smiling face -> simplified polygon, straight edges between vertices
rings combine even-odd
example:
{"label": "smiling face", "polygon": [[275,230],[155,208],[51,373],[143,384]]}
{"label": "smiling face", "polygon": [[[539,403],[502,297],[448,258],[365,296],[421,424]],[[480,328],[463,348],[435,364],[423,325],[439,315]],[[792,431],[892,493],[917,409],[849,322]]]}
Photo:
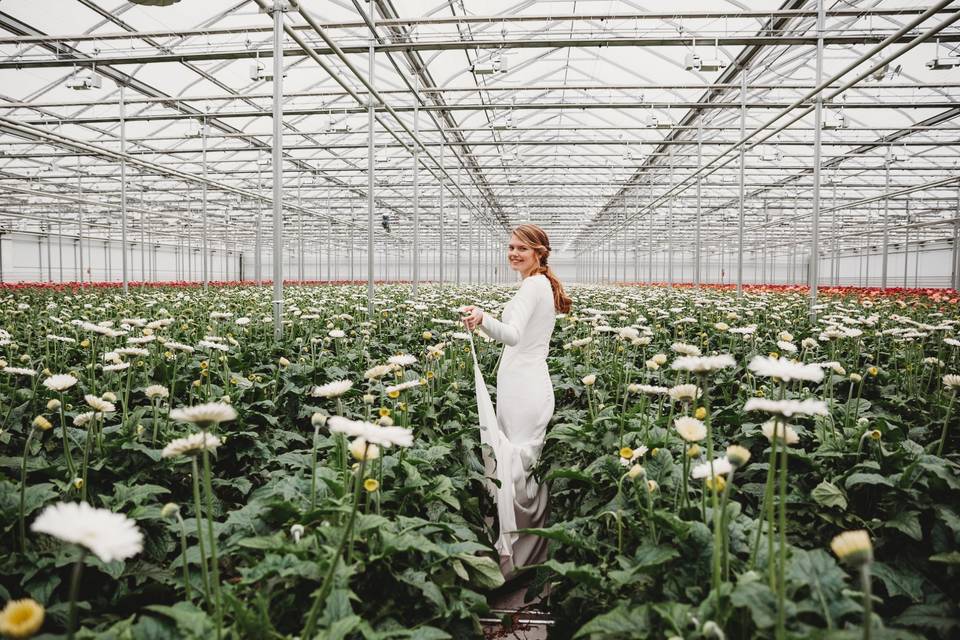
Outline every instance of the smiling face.
{"label": "smiling face", "polygon": [[516,235],[512,235],[508,247],[508,257],[510,268],[520,273],[525,277],[529,275],[539,267],[539,259],[534,249],[524,242]]}

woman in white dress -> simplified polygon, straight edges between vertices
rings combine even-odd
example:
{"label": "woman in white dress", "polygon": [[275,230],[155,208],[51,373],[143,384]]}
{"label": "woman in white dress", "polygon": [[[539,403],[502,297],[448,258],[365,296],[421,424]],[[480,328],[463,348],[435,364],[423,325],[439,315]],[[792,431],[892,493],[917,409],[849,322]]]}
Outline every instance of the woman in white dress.
{"label": "woman in white dress", "polygon": [[[505,345],[497,375],[496,396],[497,421],[508,448],[509,462],[513,483],[514,505],[517,529],[544,526],[547,512],[547,487],[537,483],[531,472],[543,447],[546,429],[554,410],[554,393],[546,361],[557,312],[568,313],[571,303],[560,282],[547,264],[551,246],[547,235],[538,225],[526,224],[513,229],[508,250],[509,266],[523,277],[518,291],[506,305],[500,321],[476,306],[466,306],[464,322],[471,331],[480,326],[489,336]],[[529,534],[512,534],[502,531],[497,544],[502,572],[508,580],[516,574],[516,568],[545,561],[547,539]]]}

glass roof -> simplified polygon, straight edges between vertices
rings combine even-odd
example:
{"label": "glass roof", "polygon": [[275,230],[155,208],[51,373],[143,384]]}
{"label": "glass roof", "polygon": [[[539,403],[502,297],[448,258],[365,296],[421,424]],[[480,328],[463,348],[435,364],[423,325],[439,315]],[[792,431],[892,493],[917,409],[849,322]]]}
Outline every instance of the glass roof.
{"label": "glass roof", "polygon": [[[809,241],[814,194],[817,1],[802,1],[549,2],[376,0],[371,24],[368,2],[304,0],[284,14],[283,175],[285,216],[297,222],[287,233],[359,243],[367,230],[368,84],[376,89],[374,193],[378,215],[389,214],[394,231],[376,241],[408,249],[416,214],[423,242],[434,242],[457,226],[500,237],[508,227],[528,220],[545,226],[555,246],[573,253],[608,242],[632,251],[691,250],[690,233],[700,215],[703,249],[710,254],[737,246],[742,201],[746,248],[784,251]],[[0,9],[0,220],[6,230],[39,230],[52,223],[101,225],[109,238],[119,235],[121,158],[126,160],[128,207],[135,230],[142,224],[158,237],[198,232],[203,186],[213,221],[213,237],[252,247],[255,217],[271,224],[272,79],[273,59],[271,0],[180,2],[165,7],[104,0],[9,0]],[[960,2],[909,4],[900,0],[826,1],[821,79],[827,81],[821,128],[820,223],[840,251],[879,242],[883,221],[931,240],[952,236],[960,189],[957,117],[960,113],[960,67],[934,68],[933,61],[958,57]],[[419,164],[414,208],[415,149]],[[742,196],[739,150],[744,151]],[[375,48],[372,75],[368,50]]]}

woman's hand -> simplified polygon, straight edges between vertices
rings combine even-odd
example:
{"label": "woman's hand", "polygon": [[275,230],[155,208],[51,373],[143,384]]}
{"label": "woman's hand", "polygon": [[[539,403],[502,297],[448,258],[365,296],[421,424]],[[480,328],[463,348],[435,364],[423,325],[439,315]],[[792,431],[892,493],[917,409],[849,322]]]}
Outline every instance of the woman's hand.
{"label": "woman's hand", "polygon": [[475,306],[471,305],[463,308],[463,312],[467,315],[462,319],[468,331],[474,331],[482,322],[484,313],[482,309]]}

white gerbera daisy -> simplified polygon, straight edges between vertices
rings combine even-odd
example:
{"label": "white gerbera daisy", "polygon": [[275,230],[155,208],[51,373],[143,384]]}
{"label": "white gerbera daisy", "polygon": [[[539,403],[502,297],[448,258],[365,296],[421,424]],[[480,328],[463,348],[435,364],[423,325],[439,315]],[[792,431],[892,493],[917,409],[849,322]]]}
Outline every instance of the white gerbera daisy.
{"label": "white gerbera daisy", "polygon": [[346,333],[340,329],[334,329],[328,332],[328,336],[333,339],[340,339],[346,337]]}
{"label": "white gerbera daisy", "polygon": [[686,343],[676,342],[671,345],[671,350],[683,356],[700,356],[701,352],[698,347]]}
{"label": "white gerbera daisy", "polygon": [[127,559],[142,551],[143,536],[134,521],[121,514],[115,513],[105,509],[97,509],[84,502],[78,503],[68,503],[63,502],[46,507],[31,526],[31,531],[48,534],[66,542],[84,546],[104,562]]}
{"label": "white gerbera daisy", "polygon": [[695,418],[687,416],[682,416],[675,419],[674,423],[678,433],[686,442],[697,442],[704,439],[707,434],[705,423]]}
{"label": "white gerbera daisy", "polygon": [[733,470],[733,466],[729,460],[725,457],[714,458],[712,463],[708,461],[694,466],[691,470],[691,477],[694,479],[701,479],[713,476],[727,475]]}
{"label": "white gerbera daisy", "polygon": [[408,354],[398,354],[400,355],[395,355],[388,358],[388,362],[394,365],[401,367],[411,366],[417,362],[417,358],[415,356]]}
{"label": "white gerbera daisy", "polygon": [[676,370],[683,370],[698,374],[709,373],[724,368],[736,366],[736,362],[732,356],[728,354],[722,354],[714,356],[682,356],[675,359],[670,368]]}
{"label": "white gerbera daisy", "polygon": [[690,402],[698,398],[702,395],[702,391],[696,384],[682,384],[669,388],[668,393],[669,395],[674,402]]}
{"label": "white gerbera daisy", "polygon": [[43,385],[51,391],[61,392],[75,385],[79,381],[75,377],[69,374],[57,374],[49,377],[43,381]]}
{"label": "white gerbera daisy", "polygon": [[112,402],[102,399],[102,398],[92,394],[86,394],[84,397],[85,402],[96,412],[105,413],[110,413],[116,411],[115,406]]}
{"label": "white gerbera daisy", "polygon": [[765,437],[771,442],[776,438],[782,442],[786,442],[788,446],[799,442],[799,437],[795,430],[784,422],[773,419],[767,421],[762,425],[761,430]]}
{"label": "white gerbera daisy", "polygon": [[368,380],[374,380],[379,379],[393,371],[396,367],[390,363],[385,365],[377,365],[367,370],[364,374],[364,378]]}
{"label": "white gerbera daisy", "polygon": [[162,452],[162,457],[167,458],[183,455],[191,455],[201,452],[205,449],[213,453],[221,444],[220,438],[205,431],[201,431],[182,438],[175,439],[165,446]]}
{"label": "white gerbera daisy", "polygon": [[823,379],[823,370],[817,365],[791,361],[786,358],[775,358],[757,355],[751,361],[748,366],[749,370],[756,375],[766,377],[774,377],[784,381],[803,380],[817,382]]}
{"label": "white gerbera daisy", "polygon": [[171,351],[181,351],[190,354],[194,353],[195,349],[191,346],[177,342],[173,341],[167,341],[163,344],[165,348]]}
{"label": "white gerbera daisy", "polygon": [[332,398],[341,396],[352,388],[353,382],[349,380],[337,380],[319,386],[315,386],[311,391],[311,395],[315,397]]}
{"label": "white gerbera daisy", "polygon": [[105,365],[102,367],[103,371],[108,372],[117,372],[125,370],[130,367],[130,363],[124,362],[109,365]]}
{"label": "white gerbera daisy", "polygon": [[419,386],[421,384],[421,380],[417,379],[416,380],[412,380],[395,385],[389,386],[384,389],[387,394],[395,393],[394,392],[398,393],[405,390]]}
{"label": "white gerbera daisy", "polygon": [[2,370],[5,373],[13,375],[23,375],[32,377],[36,375],[36,371],[31,369],[16,367],[5,366]]}
{"label": "white gerbera daisy", "polygon": [[203,427],[212,424],[218,424],[222,422],[231,421],[237,418],[237,412],[231,405],[221,402],[212,402],[188,407],[183,407],[170,411],[170,419],[179,422],[187,422],[199,425]]}
{"label": "white gerbera daisy", "polygon": [[353,438],[361,438],[369,443],[387,447],[395,445],[405,447],[412,446],[413,440],[412,430],[401,427],[387,426],[381,426],[365,422],[350,420],[340,416],[332,416],[326,421],[330,431],[334,433],[341,433]]}
{"label": "white gerbera daisy", "polygon": [[151,385],[145,388],[144,393],[150,400],[163,399],[169,397],[169,390],[164,385],[154,384],[156,385]]}
{"label": "white gerbera daisy", "polygon": [[829,414],[826,403],[822,401],[808,398],[801,401],[795,400],[774,400],[762,398],[749,398],[744,406],[743,411],[760,411],[789,418],[795,415],[816,415],[825,416]]}

